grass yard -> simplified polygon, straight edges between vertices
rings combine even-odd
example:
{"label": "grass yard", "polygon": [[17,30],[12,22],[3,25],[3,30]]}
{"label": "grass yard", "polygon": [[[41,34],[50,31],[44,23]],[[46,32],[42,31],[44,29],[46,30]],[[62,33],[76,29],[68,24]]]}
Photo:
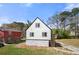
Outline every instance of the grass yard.
{"label": "grass yard", "polygon": [[59,41],[69,45],[72,45],[76,47],[79,47],[79,39],[57,39],[57,41]]}
{"label": "grass yard", "polygon": [[[10,44],[5,46],[1,48],[0,49],[0,55],[61,55],[66,54],[67,55],[69,53],[65,53],[60,51],[57,51],[53,48],[55,47],[42,48],[29,48],[31,47],[27,48],[18,48],[17,49],[16,44]],[[62,47],[57,47],[60,49],[62,49]]]}

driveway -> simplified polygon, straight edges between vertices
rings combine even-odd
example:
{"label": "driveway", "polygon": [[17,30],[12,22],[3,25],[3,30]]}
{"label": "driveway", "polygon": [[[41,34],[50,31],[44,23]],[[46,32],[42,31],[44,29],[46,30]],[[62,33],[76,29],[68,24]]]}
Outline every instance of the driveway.
{"label": "driveway", "polygon": [[76,47],[71,45],[65,44],[59,41],[56,41],[56,42],[61,44],[62,46],[63,47],[72,51],[74,52],[72,53],[79,54],[79,48]]}

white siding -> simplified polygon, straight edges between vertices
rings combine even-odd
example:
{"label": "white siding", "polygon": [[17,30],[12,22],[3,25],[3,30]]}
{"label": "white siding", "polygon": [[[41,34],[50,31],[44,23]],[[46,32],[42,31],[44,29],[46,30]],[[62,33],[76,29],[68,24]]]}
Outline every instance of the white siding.
{"label": "white siding", "polygon": [[48,41],[38,40],[27,40],[26,43],[27,45],[32,46],[43,46],[48,47],[49,45],[49,41],[47,40]]}
{"label": "white siding", "polygon": [[[26,39],[40,39],[44,40],[42,39],[46,40],[50,40],[51,38],[51,30],[44,24],[38,19],[37,19],[26,32]],[[42,37],[42,32],[47,32],[47,37]],[[35,27],[36,22],[37,23],[40,23],[40,27],[38,28]],[[30,32],[34,32],[34,37],[30,37]]]}
{"label": "white siding", "polygon": [[[27,29],[26,34],[26,40],[27,38],[26,43],[27,45],[31,45],[34,46],[32,45],[39,46],[47,46],[48,48],[49,44],[49,40],[51,40],[51,30],[42,22],[37,18],[31,26]],[[47,33],[47,37],[42,37],[42,32],[46,32]],[[38,28],[37,29],[35,25],[36,23],[40,23],[40,27]],[[30,37],[30,32],[34,32],[34,37]]]}

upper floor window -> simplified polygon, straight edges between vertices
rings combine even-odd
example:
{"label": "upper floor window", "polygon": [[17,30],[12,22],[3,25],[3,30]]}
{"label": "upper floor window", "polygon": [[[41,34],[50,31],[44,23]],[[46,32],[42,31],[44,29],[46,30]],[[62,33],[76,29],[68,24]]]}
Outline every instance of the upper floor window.
{"label": "upper floor window", "polygon": [[45,37],[47,37],[47,32],[42,32],[42,36]]}
{"label": "upper floor window", "polygon": [[30,37],[34,37],[34,33],[32,32],[30,32]]}
{"label": "upper floor window", "polygon": [[40,23],[36,23],[35,25],[37,29],[38,28],[40,27]]}

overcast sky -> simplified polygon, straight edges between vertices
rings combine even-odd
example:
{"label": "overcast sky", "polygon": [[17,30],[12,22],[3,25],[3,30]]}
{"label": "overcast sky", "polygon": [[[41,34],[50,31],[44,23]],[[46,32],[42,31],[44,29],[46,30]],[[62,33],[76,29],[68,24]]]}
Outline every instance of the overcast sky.
{"label": "overcast sky", "polygon": [[79,4],[76,4],[72,3],[74,4],[60,3],[51,3],[53,4],[47,3],[42,4],[44,3],[37,4],[39,3],[36,4],[32,3],[28,3],[22,4],[24,3],[20,4],[22,3],[18,4],[13,4],[9,3],[11,4],[0,4],[0,24],[6,23],[10,23],[14,21],[22,22],[26,23],[27,20],[33,21],[36,17],[38,17],[42,19],[42,20],[46,22],[48,19],[50,17],[55,14],[60,12],[64,10],[69,10],[69,12],[72,8],[76,7],[79,7]]}

